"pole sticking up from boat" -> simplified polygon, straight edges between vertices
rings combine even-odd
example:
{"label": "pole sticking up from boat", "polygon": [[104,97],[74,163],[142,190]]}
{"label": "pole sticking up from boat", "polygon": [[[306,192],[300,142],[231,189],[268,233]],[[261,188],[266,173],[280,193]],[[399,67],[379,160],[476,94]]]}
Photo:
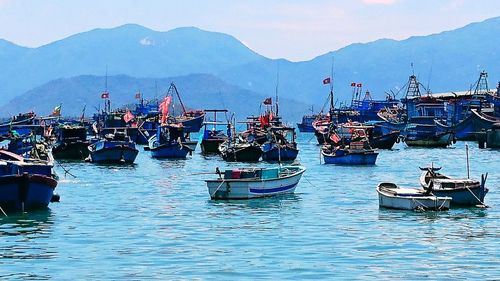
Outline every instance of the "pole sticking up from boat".
{"label": "pole sticking up from boat", "polygon": [[470,174],[469,159],[469,152],[468,150],[469,148],[467,144],[465,145],[466,153],[466,161],[467,175],[467,179],[470,179]]}

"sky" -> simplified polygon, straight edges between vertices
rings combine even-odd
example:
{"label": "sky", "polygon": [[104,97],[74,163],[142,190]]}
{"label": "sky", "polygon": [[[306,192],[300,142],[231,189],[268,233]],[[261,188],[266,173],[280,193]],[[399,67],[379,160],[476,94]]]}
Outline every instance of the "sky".
{"label": "sky", "polygon": [[193,26],[206,30],[226,33],[233,36],[255,51],[270,58],[283,58],[295,61],[309,60],[317,56],[346,46],[353,43],[363,43],[385,38],[400,40],[417,35],[427,35],[457,28],[493,17],[500,16],[500,1],[494,0],[287,0],[98,0],[0,0],[0,38],[7,40],[22,46],[37,47],[82,32],[97,28],[110,28],[129,23],[135,23],[159,31],[165,31],[182,26]]}

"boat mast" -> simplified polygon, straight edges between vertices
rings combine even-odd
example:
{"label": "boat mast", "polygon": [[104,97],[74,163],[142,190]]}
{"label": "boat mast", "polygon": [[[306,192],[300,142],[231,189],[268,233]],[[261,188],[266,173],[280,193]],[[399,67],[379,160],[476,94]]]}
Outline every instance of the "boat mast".
{"label": "boat mast", "polygon": [[186,114],[186,110],[179,93],[175,85],[173,84],[175,83],[171,83],[169,90],[170,93],[171,90],[175,91],[176,95],[178,98],[184,114],[185,112]]}
{"label": "boat mast", "polygon": [[331,76],[330,85],[330,121],[333,121],[334,110],[333,93],[333,74],[334,62],[334,58],[332,55],[331,73],[330,78]]}
{"label": "boat mast", "polygon": [[280,118],[279,117],[279,115],[278,96],[279,78],[279,61],[277,61],[277,73],[276,82],[275,95],[275,99],[276,117]]}

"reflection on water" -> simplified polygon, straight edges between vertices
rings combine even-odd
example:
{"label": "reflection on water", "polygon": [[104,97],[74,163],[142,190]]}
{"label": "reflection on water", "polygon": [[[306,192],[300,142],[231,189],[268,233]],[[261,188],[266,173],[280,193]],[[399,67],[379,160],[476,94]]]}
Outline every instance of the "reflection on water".
{"label": "reflection on water", "polygon": [[54,258],[57,254],[50,240],[52,232],[53,221],[51,209],[46,209],[28,212],[9,213],[9,217],[0,218],[0,264],[9,264],[16,260],[31,260],[50,259]]}

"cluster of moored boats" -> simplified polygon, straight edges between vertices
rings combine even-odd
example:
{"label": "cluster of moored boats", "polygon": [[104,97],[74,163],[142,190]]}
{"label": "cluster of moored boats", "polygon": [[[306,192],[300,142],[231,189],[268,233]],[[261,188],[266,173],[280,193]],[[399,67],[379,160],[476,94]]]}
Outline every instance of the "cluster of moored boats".
{"label": "cluster of moored boats", "polygon": [[[89,120],[83,117],[78,120],[66,120],[60,116],[61,106],[56,107],[50,116],[38,118],[34,113],[21,114],[0,125],[0,137],[9,143],[0,150],[0,164],[3,168],[0,180],[0,208],[23,210],[45,206],[59,198],[54,192],[58,179],[53,171],[54,161],[60,159],[80,160],[95,163],[133,164],[141,147],[153,158],[185,158],[194,152],[199,142],[203,154],[219,155],[223,160],[230,162],[256,162],[261,160],[276,163],[272,168],[250,167],[216,171],[217,177],[206,182],[211,199],[246,199],[293,193],[306,168],[293,163],[299,153],[297,145],[295,128],[284,123],[279,113],[278,102],[268,98],[263,102],[265,111],[257,116],[251,116],[239,125],[245,128],[237,133],[234,118],[228,118],[226,109],[187,110],[175,85],[171,84],[164,99],[146,102],[139,93],[136,109],[111,109],[110,94],[106,91],[101,95],[106,106]],[[353,83],[353,97],[350,106],[334,107],[332,86],[329,95],[330,110],[322,109],[319,114],[305,116],[297,128],[304,132],[313,132],[319,145],[321,157],[325,164],[350,165],[374,165],[381,150],[390,149],[401,140],[409,146],[446,147],[458,140],[477,140],[480,147],[497,147],[500,137],[500,98],[498,92],[487,89],[486,74],[482,72],[475,88],[469,92],[446,95],[421,94],[421,85],[412,74],[406,86],[406,97],[400,100],[389,94],[385,100],[373,100],[368,92],[362,97],[361,83]],[[425,168],[420,181],[421,189],[402,188],[393,183],[380,183],[377,188],[380,206],[399,209],[442,210],[454,205],[484,205],[484,198],[488,190],[485,186],[486,176],[480,181],[450,178],[438,173],[438,168]],[[176,114],[172,111],[175,97],[183,110]],[[202,130],[199,139],[192,139],[191,134]]]}

